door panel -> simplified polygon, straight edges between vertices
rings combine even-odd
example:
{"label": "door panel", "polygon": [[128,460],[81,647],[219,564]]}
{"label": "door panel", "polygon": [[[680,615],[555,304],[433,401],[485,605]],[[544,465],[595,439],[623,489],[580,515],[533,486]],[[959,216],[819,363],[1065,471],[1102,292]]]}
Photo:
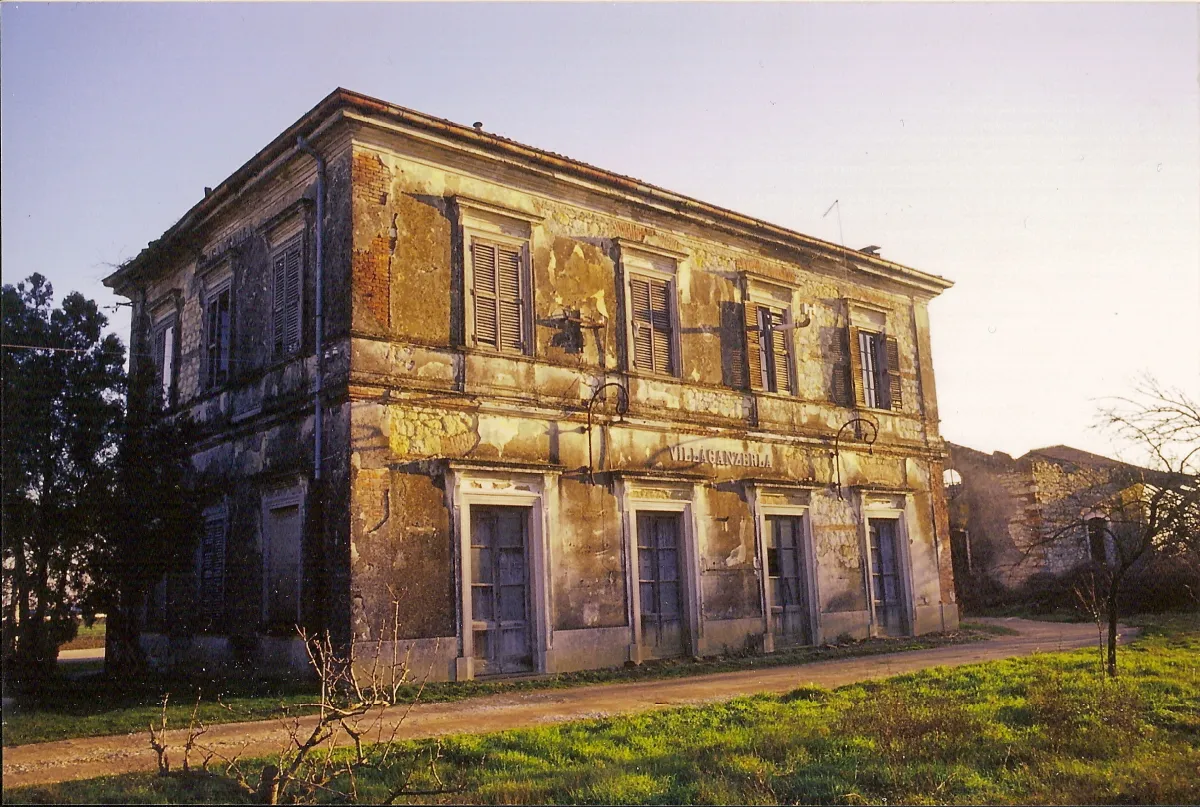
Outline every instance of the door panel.
{"label": "door panel", "polygon": [[528,508],[473,505],[471,509],[472,611],[476,670],[479,675],[525,672],[533,670],[532,635],[530,620],[527,538]]}
{"label": "door panel", "polygon": [[265,620],[267,627],[291,631],[286,627],[295,624],[299,616],[302,534],[302,521],[298,504],[268,510],[266,529],[267,542],[266,597]]}
{"label": "door panel", "polygon": [[903,635],[907,632],[906,617],[903,601],[903,591],[897,545],[898,523],[896,519],[869,519],[869,528],[871,559],[872,594],[878,626],[888,635]]}
{"label": "door panel", "polygon": [[642,642],[652,657],[666,657],[683,655],[687,649],[680,567],[681,547],[681,516],[677,513],[637,512],[639,586],[641,607]]}
{"label": "door panel", "polygon": [[770,628],[777,645],[812,644],[810,607],[803,545],[804,536],[802,516],[767,516],[767,559],[769,587]]}

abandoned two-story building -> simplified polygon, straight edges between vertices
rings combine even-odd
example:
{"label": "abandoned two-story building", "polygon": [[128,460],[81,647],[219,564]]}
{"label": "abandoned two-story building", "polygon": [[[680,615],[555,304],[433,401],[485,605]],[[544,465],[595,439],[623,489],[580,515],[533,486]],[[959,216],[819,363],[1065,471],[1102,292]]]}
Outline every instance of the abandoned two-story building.
{"label": "abandoned two-story building", "polygon": [[597,668],[656,658],[824,642],[843,635],[902,635],[954,629],[956,622],[927,304],[951,283],[878,256],[841,247],[513,141],[338,89],[281,134],[105,283],[133,302],[133,343],[153,359],[170,412],[191,414],[203,432],[193,451],[195,483],[209,504],[194,570],[167,577],[146,604],[143,645],[164,662],[191,654],[270,665],[304,665],[297,624],[363,643],[396,634],[434,679]]}

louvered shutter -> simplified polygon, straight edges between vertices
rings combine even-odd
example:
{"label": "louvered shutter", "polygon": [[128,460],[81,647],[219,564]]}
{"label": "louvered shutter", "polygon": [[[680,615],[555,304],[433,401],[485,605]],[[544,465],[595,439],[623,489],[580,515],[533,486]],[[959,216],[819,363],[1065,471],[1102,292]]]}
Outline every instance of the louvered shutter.
{"label": "louvered shutter", "polygon": [[290,354],[298,351],[301,343],[302,285],[302,250],[298,244],[286,252],[285,257],[284,332],[285,336],[284,351]]}
{"label": "louvered shutter", "polygon": [[899,411],[903,406],[898,344],[896,339],[888,336],[885,340],[885,355],[886,363],[880,366],[886,367],[888,385],[887,383],[889,409]]}
{"label": "louvered shutter", "polygon": [[853,406],[852,393],[852,385],[850,379],[850,358],[848,340],[849,336],[847,328],[837,328],[834,333],[831,348],[832,379],[831,386],[831,397],[833,402],[839,406],[848,407]]}
{"label": "louvered shutter", "polygon": [[655,372],[670,374],[674,373],[674,363],[672,353],[672,325],[670,307],[669,285],[666,281],[650,280],[650,302],[653,330],[653,347],[654,357],[653,368]]}
{"label": "louvered shutter", "polygon": [[210,388],[216,385],[219,369],[219,314],[217,300],[210,297],[206,312],[206,349],[205,353],[206,365],[206,387]]}
{"label": "louvered shutter", "polygon": [[648,280],[637,278],[631,278],[630,283],[633,350],[633,364],[638,369],[653,370],[653,346],[650,285]]}
{"label": "louvered shutter", "polygon": [[749,385],[751,389],[762,389],[764,385],[764,374],[763,370],[764,360],[761,339],[761,319],[760,308],[756,304],[748,302],[744,305],[745,315],[746,351],[747,356]]}
{"label": "louvered shutter", "polygon": [[231,348],[231,294],[230,290],[225,290],[218,297],[218,325],[219,329],[218,346],[218,383],[223,384],[228,380]]}
{"label": "louvered shutter", "polygon": [[509,246],[501,245],[497,247],[500,350],[522,352],[524,348],[523,308],[524,304],[521,276],[521,257],[520,250]]}
{"label": "louvered shutter", "polygon": [[496,251],[492,245],[485,242],[472,240],[472,266],[475,320],[474,327],[474,336],[476,344],[498,349],[499,320],[497,308]]}
{"label": "louvered shutter", "polygon": [[286,336],[286,298],[287,276],[286,268],[287,264],[285,253],[276,255],[273,264],[273,347],[275,356],[280,356],[285,353],[287,341]]}
{"label": "louvered shutter", "polygon": [[166,329],[161,328],[153,333],[152,338],[153,343],[152,347],[153,353],[152,359],[156,372],[157,377],[161,381],[164,372],[166,347]]}
{"label": "louvered shutter", "polygon": [[[792,390],[790,371],[788,336],[790,332],[782,330],[772,330],[772,339],[773,367],[775,382],[775,392],[791,394]],[[784,319],[782,311],[773,311],[768,313],[774,325],[783,325]]]}
{"label": "louvered shutter", "polygon": [[226,528],[227,521],[225,511],[208,516],[205,521],[205,529],[202,540],[200,564],[200,604],[203,617],[208,620],[218,620],[224,611],[224,595]]}
{"label": "louvered shutter", "polygon": [[851,384],[853,391],[853,399],[856,406],[865,406],[865,395],[863,379],[863,366],[860,343],[860,329],[850,326],[848,330],[849,354],[850,361],[849,372]]}

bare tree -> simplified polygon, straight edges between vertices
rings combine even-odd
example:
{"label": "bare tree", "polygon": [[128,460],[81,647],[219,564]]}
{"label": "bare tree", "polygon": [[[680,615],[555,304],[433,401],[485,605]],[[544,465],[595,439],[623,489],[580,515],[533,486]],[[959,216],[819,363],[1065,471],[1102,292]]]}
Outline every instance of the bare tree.
{"label": "bare tree", "polygon": [[1200,551],[1200,406],[1179,389],[1165,388],[1149,376],[1140,383],[1131,397],[1119,398],[1101,410],[1099,426],[1122,439],[1145,458],[1145,467],[1121,462],[1086,469],[1077,476],[1074,490],[1046,511],[1046,527],[1033,547],[1041,549],[1073,539],[1087,541],[1092,569],[1107,622],[1107,672],[1111,677],[1117,674],[1117,626],[1131,571],[1154,560],[1171,559],[1197,561]]}
{"label": "bare tree", "polygon": [[[193,716],[183,751],[183,774],[188,771],[188,755],[193,749],[202,755],[205,771],[213,760],[223,763],[227,775],[259,803],[308,802],[323,794],[338,800],[357,801],[358,779],[368,769],[392,778],[385,804],[407,796],[458,792],[439,776],[440,744],[403,752],[397,741],[399,730],[422,695],[430,670],[426,670],[415,693],[411,693],[411,647],[401,653],[398,604],[394,602],[391,631],[382,631],[365,658],[359,657],[354,643],[343,649],[327,633],[314,637],[300,630],[319,688],[318,697],[300,708],[317,714],[284,717],[289,743],[254,777],[244,764],[239,753],[231,758],[197,741],[207,728]],[[166,743],[166,698],[160,727],[150,726],[150,744],[158,756],[160,775],[170,775]],[[349,758],[335,753],[336,748],[350,745],[354,751]],[[433,787],[424,788],[414,785],[417,780],[432,782]]]}

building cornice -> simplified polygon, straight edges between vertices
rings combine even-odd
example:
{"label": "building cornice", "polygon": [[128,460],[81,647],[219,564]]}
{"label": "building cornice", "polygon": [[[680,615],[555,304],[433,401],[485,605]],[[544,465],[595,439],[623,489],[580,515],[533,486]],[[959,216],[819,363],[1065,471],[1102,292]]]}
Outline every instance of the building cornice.
{"label": "building cornice", "polygon": [[104,280],[105,285],[124,295],[139,274],[181,248],[194,248],[195,233],[222,207],[294,155],[297,136],[311,140],[345,117],[370,125],[390,124],[433,135],[447,144],[498,159],[510,159],[551,172],[557,179],[571,178],[613,195],[618,195],[693,222],[795,250],[822,255],[856,271],[898,284],[929,298],[953,286],[950,280],[844,247],[575,160],[475,129],[340,88],[336,89],[190,209],[174,226]]}

